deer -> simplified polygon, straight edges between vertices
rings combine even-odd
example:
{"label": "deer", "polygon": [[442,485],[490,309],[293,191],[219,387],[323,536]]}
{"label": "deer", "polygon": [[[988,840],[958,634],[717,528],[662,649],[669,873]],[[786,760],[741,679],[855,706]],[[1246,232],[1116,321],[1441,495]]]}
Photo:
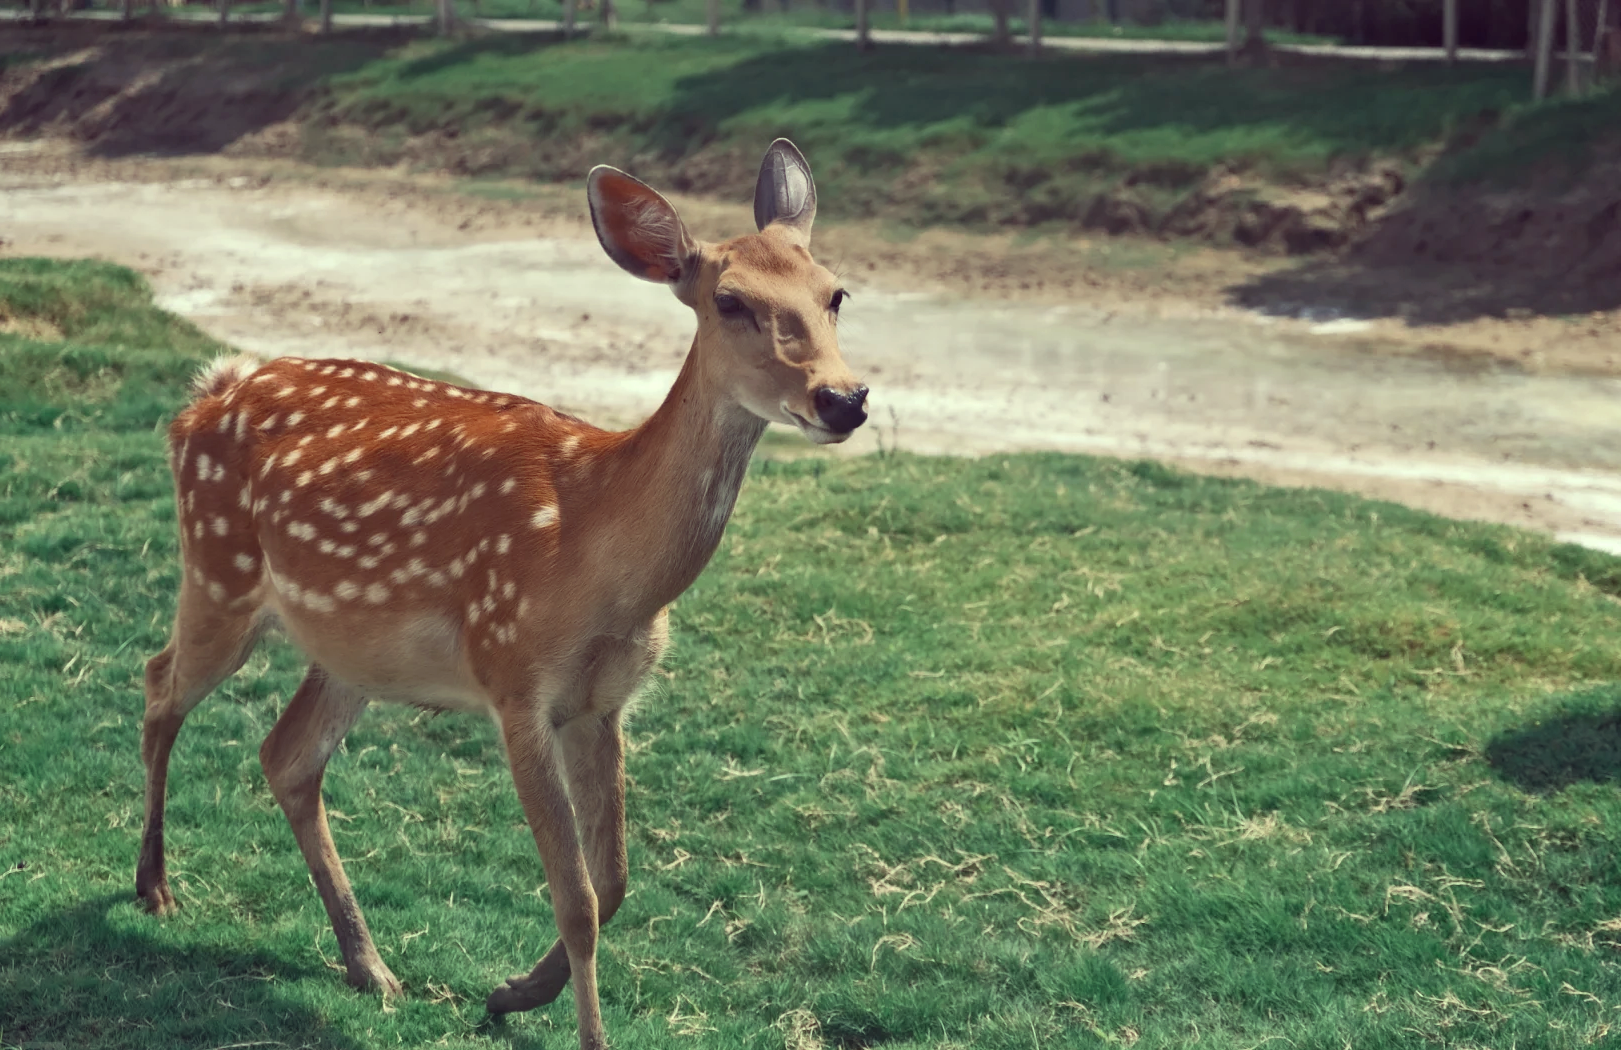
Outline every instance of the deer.
{"label": "deer", "polygon": [[305,677],[261,744],[261,767],[306,861],[340,947],[348,984],[390,998],[404,989],[377,951],[331,836],[320,790],[328,760],[371,701],[485,714],[493,718],[548,885],[559,938],[531,970],[497,985],[485,1005],[493,1017],[551,1003],[572,978],[581,1050],[606,1046],[595,971],[599,929],[621,907],[627,884],[624,716],[669,647],[669,608],[712,558],[732,513],[753,451],[769,422],[792,426],[817,445],[844,442],[866,419],[868,390],[842,360],[836,325],[846,289],[808,250],[817,197],[809,163],[789,140],[777,139],[760,164],[753,205],[757,232],[710,244],[692,238],[672,204],[642,181],[605,164],[590,170],[585,188],[593,228],[609,259],[637,278],[666,285],[697,317],[691,347],[666,399],[641,425],[625,431],[606,431],[528,398],[438,382],[362,360],[224,357],[203,368],[167,432],[179,531],[180,584],[169,644],[146,664],[141,752],[146,774],[144,830],[136,874],[137,899],[159,917],[178,907],[164,868],[164,808],[170,752],[187,713],[242,666],[266,632],[277,627],[311,660]]}

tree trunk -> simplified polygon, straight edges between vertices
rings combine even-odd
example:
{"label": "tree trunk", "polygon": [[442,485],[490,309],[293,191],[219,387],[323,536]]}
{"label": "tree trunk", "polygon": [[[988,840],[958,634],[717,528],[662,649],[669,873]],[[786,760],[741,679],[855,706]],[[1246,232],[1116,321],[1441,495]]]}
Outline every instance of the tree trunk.
{"label": "tree trunk", "polygon": [[327,35],[332,33],[333,26],[332,17],[332,0],[320,0],[320,34]]}
{"label": "tree trunk", "polygon": [[1605,45],[1608,25],[1608,10],[1609,0],[1600,0],[1595,20],[1592,55],[1590,66],[1592,80],[1596,82],[1600,71],[1601,61],[1601,52]]}
{"label": "tree trunk", "polygon": [[1265,0],[1244,0],[1246,29],[1244,51],[1255,59],[1265,56],[1268,46],[1264,35],[1265,27],[1266,7]]}
{"label": "tree trunk", "polygon": [[230,0],[218,0],[218,25],[221,30],[225,29],[229,25]]}
{"label": "tree trunk", "polygon": [[1557,0],[1540,0],[1535,47],[1536,60],[1534,73],[1533,94],[1534,100],[1541,100],[1546,97],[1551,63]]}
{"label": "tree trunk", "polygon": [[296,24],[299,20],[299,0],[284,0],[283,17],[283,21],[290,25]]}
{"label": "tree trunk", "polygon": [[1444,9],[1443,13],[1444,25],[1443,30],[1446,59],[1449,65],[1456,64],[1458,44],[1458,0],[1444,0]]}
{"label": "tree trunk", "polygon": [[456,20],[453,0],[437,0],[436,7],[436,27],[439,35],[448,37],[453,31]]}
{"label": "tree trunk", "polygon": [[563,34],[565,39],[572,38],[575,32],[577,19],[577,0],[564,0]]}
{"label": "tree trunk", "polygon": [[1028,53],[1033,58],[1039,55],[1041,48],[1042,18],[1042,0],[1028,0]]}
{"label": "tree trunk", "polygon": [[1010,13],[1009,8],[1014,0],[988,0],[994,20],[993,41],[998,47],[1004,47],[1009,44],[1011,37],[1009,25]]}
{"label": "tree trunk", "polygon": [[1566,0],[1566,15],[1565,19],[1566,39],[1566,80],[1567,92],[1572,96],[1579,96],[1582,92],[1582,83],[1580,63],[1581,53],[1580,43],[1581,37],[1577,5],[1577,0]]}
{"label": "tree trunk", "polygon": [[706,13],[707,31],[710,36],[718,36],[720,28],[720,5],[719,0],[707,0],[706,7]]}
{"label": "tree trunk", "polygon": [[605,30],[611,31],[617,28],[618,22],[617,9],[613,0],[599,0],[599,12],[601,24]]}
{"label": "tree trunk", "polygon": [[120,17],[122,22],[129,22],[133,16],[133,0],[121,0],[120,7]]}
{"label": "tree trunk", "polygon": [[1241,0],[1226,0],[1225,7],[1225,18],[1227,61],[1229,65],[1236,65],[1238,55]]}
{"label": "tree trunk", "polygon": [[855,0],[856,34],[856,40],[858,51],[864,52],[870,49],[869,0]]}

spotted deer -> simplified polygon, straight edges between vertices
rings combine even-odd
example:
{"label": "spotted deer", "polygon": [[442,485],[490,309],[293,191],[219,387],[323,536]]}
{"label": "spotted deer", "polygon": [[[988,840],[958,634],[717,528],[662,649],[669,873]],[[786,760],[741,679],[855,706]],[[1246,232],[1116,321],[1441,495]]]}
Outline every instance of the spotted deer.
{"label": "spotted deer", "polygon": [[808,250],[817,197],[808,164],[792,143],[779,139],[764,155],[753,203],[758,232],[712,245],[693,240],[672,205],[644,183],[605,165],[590,172],[586,193],[598,240],[614,262],[637,277],[665,284],[696,314],[697,330],[683,367],[663,404],[638,428],[609,433],[523,397],[466,389],[362,361],[228,358],[205,370],[169,431],[183,563],[175,626],[168,646],[146,664],[142,755],[146,769],[145,833],[136,878],[138,897],[159,915],[175,908],[163,861],[164,804],[169,753],[185,716],[242,665],[264,630],[277,623],[312,661],[304,680],[263,743],[259,756],[271,789],[286,815],[331,920],[352,985],[396,996],[403,989],[377,952],[330,836],[320,790],[328,758],[371,700],[486,713],[497,722],[519,798],[540,854],[560,937],[532,970],[495,988],[486,1005],[494,1015],[550,1003],[573,977],[581,1047],[605,1047],[594,969],[598,928],[618,910],[627,889],[622,713],[668,646],[667,606],[689,586],[717,549],[755,446],[768,421],[792,425],[814,443],[840,443],[865,421],[866,391],[841,358],[835,326],[844,291]]}

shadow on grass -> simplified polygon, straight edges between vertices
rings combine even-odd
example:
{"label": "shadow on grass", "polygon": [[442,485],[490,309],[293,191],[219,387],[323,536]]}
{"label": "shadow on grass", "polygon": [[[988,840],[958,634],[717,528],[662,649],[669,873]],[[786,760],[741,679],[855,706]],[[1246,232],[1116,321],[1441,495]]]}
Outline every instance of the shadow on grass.
{"label": "shadow on grass", "polygon": [[1500,733],[1485,748],[1486,761],[1503,779],[1526,791],[1551,794],[1580,782],[1605,783],[1621,782],[1621,690],[1610,687],[1576,695],[1563,709],[1527,725]]}
{"label": "shadow on grass", "polygon": [[0,944],[0,1039],[6,1046],[57,1046],[88,1050],[141,1047],[168,1048],[274,1045],[358,1050],[360,1044],[330,1029],[318,1011],[286,1000],[277,981],[303,975],[288,960],[252,950],[180,949],[159,942],[156,920],[132,912],[132,894],[108,894],[43,917]]}
{"label": "shadow on grass", "polygon": [[79,23],[63,26],[8,26],[0,31],[0,49],[27,51],[38,70],[17,69],[22,85],[0,96],[0,134],[23,137],[48,133],[68,135],[85,143],[90,155],[113,158],[139,154],[175,155],[217,152],[244,137],[293,118],[327,77],[359,68],[410,38],[410,33],[393,29],[345,33],[323,41],[296,36],[272,26],[243,24],[222,35],[216,27],[188,22],[124,27],[114,23]]}

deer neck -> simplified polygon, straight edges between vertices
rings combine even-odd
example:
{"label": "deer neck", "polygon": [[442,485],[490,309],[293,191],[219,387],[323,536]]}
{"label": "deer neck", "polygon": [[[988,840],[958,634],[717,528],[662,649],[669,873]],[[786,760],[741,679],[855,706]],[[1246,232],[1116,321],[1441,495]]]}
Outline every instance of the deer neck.
{"label": "deer neck", "polygon": [[630,607],[635,617],[650,616],[676,598],[692,583],[714,555],[733,509],[753,451],[767,424],[741,406],[716,380],[706,374],[695,342],[675,383],[659,409],[615,447],[604,464],[599,497],[620,509],[604,550],[608,571],[621,576],[621,607]]}

